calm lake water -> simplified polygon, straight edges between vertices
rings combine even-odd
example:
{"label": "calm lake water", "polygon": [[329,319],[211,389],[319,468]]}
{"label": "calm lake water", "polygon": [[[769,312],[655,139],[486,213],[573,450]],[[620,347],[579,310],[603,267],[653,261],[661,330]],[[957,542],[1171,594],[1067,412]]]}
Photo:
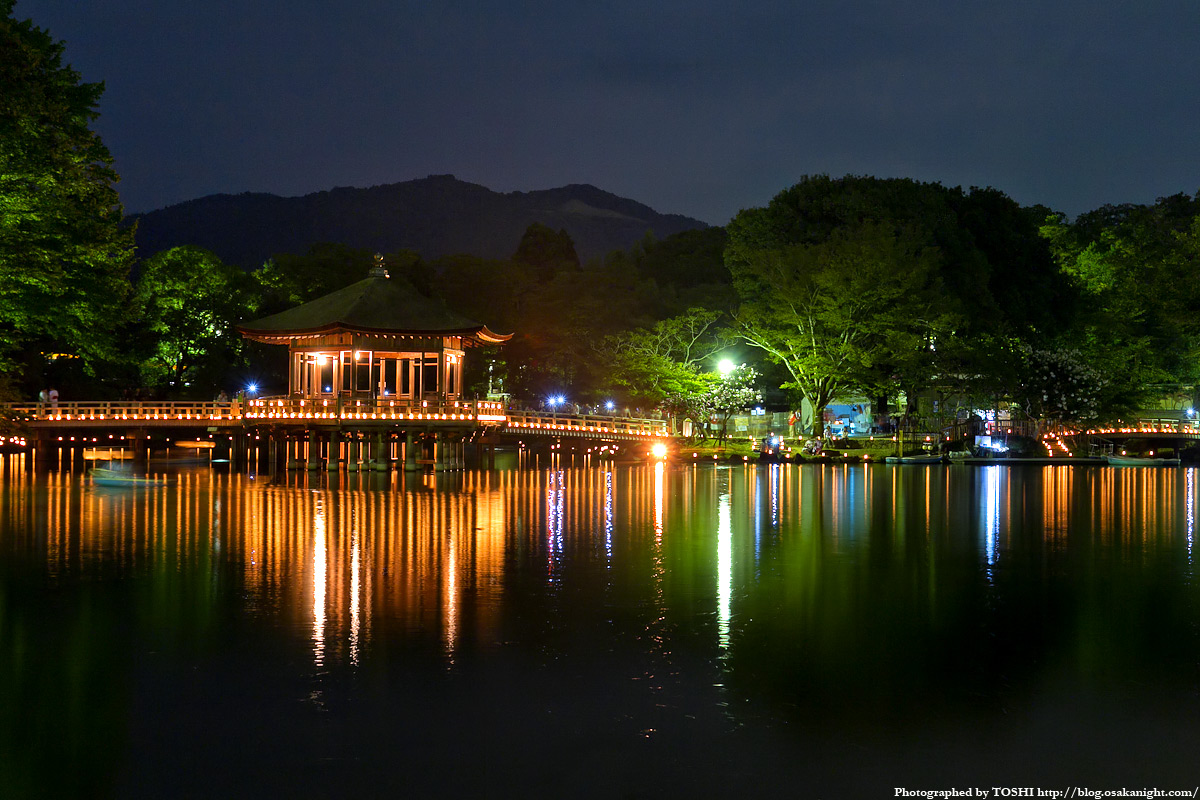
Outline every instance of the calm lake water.
{"label": "calm lake water", "polygon": [[894,788],[996,787],[1193,788],[1200,773],[1200,606],[1195,569],[1196,470],[1097,467],[653,466],[467,472],[435,476],[291,474],[282,478],[181,470],[172,486],[129,490],[95,487],[79,473],[30,474],[9,466],[0,477],[0,796],[235,797],[894,797]]}

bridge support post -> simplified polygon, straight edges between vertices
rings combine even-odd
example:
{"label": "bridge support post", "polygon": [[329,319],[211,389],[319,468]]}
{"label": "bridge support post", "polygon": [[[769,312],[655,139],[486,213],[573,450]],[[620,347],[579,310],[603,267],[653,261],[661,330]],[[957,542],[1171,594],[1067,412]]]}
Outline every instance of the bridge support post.
{"label": "bridge support post", "polygon": [[72,469],[83,468],[85,464],[84,454],[85,444],[81,442],[70,445],[70,457]]}
{"label": "bridge support post", "polygon": [[433,458],[434,463],[433,468],[434,472],[442,472],[446,470],[446,457],[444,435],[440,433],[435,433],[432,440]]}
{"label": "bridge support post", "polygon": [[285,430],[274,430],[271,435],[271,439],[274,450],[272,462],[272,472],[275,473],[286,471],[288,464],[288,457],[289,439]]}
{"label": "bridge support post", "polygon": [[415,435],[411,432],[406,432],[404,444],[404,470],[407,472],[413,472],[418,471],[417,456],[417,450],[418,444]]}
{"label": "bridge support post", "polygon": [[360,444],[361,434],[356,431],[349,434],[348,443],[347,471],[352,472],[356,472],[360,470],[361,442]]}
{"label": "bridge support post", "polygon": [[320,465],[320,440],[316,431],[308,431],[308,437],[306,465],[307,469],[312,470],[318,469]]}
{"label": "bridge support post", "polygon": [[[243,432],[236,432],[233,436],[230,445],[230,461],[233,468],[239,469],[245,466],[247,461],[247,435]],[[138,448],[135,444],[135,459],[139,459],[138,452]]]}
{"label": "bridge support post", "polygon": [[372,441],[371,464],[371,469],[377,471],[386,472],[389,468],[389,455],[388,448],[390,443],[382,432],[376,432]]}
{"label": "bridge support post", "polygon": [[329,435],[328,451],[326,461],[326,469],[329,471],[337,471],[340,465],[341,449],[341,435],[339,431],[331,431]]}
{"label": "bridge support post", "polygon": [[294,436],[283,430],[281,434],[283,438],[284,450],[284,469],[289,470],[296,469],[302,465],[298,458],[299,444],[299,440]]}
{"label": "bridge support post", "polygon": [[148,458],[148,439],[144,431],[140,430],[131,431],[126,434],[126,440],[130,443],[134,462],[140,464],[144,464]]}
{"label": "bridge support post", "polygon": [[27,462],[31,467],[40,470],[49,468],[56,454],[54,441],[48,432],[37,431],[32,457]]}

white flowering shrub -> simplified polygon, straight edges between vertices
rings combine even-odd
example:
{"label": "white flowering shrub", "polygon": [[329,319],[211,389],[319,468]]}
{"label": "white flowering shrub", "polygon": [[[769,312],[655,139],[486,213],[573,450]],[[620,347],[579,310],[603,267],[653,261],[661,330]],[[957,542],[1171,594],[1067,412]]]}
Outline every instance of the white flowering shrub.
{"label": "white flowering shrub", "polygon": [[1068,422],[1088,422],[1099,418],[1100,396],[1106,382],[1099,372],[1084,362],[1077,351],[1062,348],[1040,349],[1025,347],[1023,351],[1023,380],[1017,400],[1030,418]]}

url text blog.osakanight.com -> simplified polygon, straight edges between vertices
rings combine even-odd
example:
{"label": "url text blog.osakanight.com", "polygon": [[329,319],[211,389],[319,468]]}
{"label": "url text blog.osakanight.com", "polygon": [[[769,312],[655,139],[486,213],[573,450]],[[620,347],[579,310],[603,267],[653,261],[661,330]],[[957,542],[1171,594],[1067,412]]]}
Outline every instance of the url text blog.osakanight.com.
{"label": "url text blog.osakanight.com", "polygon": [[935,799],[946,798],[983,798],[989,800],[996,798],[1011,798],[1028,797],[1073,800],[1077,798],[1140,798],[1189,797],[1195,800],[1200,793],[1200,786],[1189,790],[1166,790],[1155,788],[1127,789],[1095,789],[1086,787],[1072,786],[1061,789],[1049,789],[1037,787],[978,787],[929,790],[921,790],[898,787],[894,789],[894,797]]}

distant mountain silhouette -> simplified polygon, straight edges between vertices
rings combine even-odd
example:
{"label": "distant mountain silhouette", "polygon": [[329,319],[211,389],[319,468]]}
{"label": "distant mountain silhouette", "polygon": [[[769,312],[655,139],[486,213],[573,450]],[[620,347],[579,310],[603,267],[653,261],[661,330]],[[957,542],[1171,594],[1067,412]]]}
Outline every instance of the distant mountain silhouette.
{"label": "distant mountain silhouette", "polygon": [[254,270],[276,253],[305,253],[314,242],[331,242],[383,252],[412,249],[427,259],[462,253],[489,258],[511,257],[526,228],[533,222],[568,231],[582,260],[630,247],[650,230],[660,239],[682,231],[709,227],[703,222],[682,216],[661,214],[640,203],[614,195],[590,185],[572,185],[540,191],[501,193],[444,174],[400,183],[363,188],[338,188],[294,198],[261,193],[211,195],[129,218],[138,220],[137,241],[140,258],[178,245],[193,244],[215,252],[223,261]]}

